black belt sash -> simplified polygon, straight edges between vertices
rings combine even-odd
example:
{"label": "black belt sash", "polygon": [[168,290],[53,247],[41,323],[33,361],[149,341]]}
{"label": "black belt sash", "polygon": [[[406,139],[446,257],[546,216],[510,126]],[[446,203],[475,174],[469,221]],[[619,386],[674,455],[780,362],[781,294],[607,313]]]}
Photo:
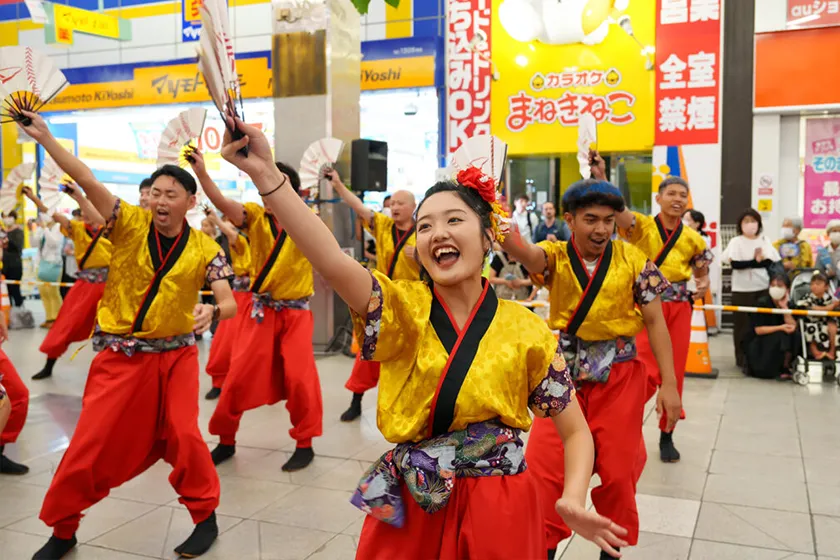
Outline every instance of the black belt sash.
{"label": "black belt sash", "polygon": [[402,237],[399,236],[399,231],[394,223],[392,227],[392,236],[394,247],[394,253],[390,261],[387,271],[387,276],[392,279],[399,254],[402,250],[411,234],[411,230],[406,231]]}
{"label": "black belt sash", "polygon": [[678,240],[684,227],[681,221],[676,229],[669,234],[660,220],[659,216],[655,216],[655,220],[663,246],[656,258],[655,263],[657,267],[661,267]]}
{"label": "black belt sash", "polygon": [[[86,262],[92,253],[96,245],[104,233],[106,228],[100,227],[96,234],[92,236],[92,239],[87,249],[82,257],[78,263],[78,269],[83,270]],[[90,235],[90,233],[86,228],[86,232]]]}
{"label": "black belt sash", "polygon": [[583,323],[603,285],[610,266],[613,252],[613,242],[608,242],[591,278],[584,262],[572,240],[569,244],[568,256],[575,276],[582,290],[582,295],[577,307],[572,314],[565,330],[568,334],[574,336]]}
{"label": "black belt sash", "polygon": [[273,248],[252,286],[251,291],[258,294],[262,286],[278,257],[287,237],[287,232],[284,230],[279,233],[274,220],[271,216],[265,216],[269,221],[270,228],[275,241]]}
{"label": "black belt sash", "polygon": [[437,390],[432,402],[430,417],[430,436],[440,435],[449,431],[455,415],[455,406],[459,393],[476,355],[480,342],[490,326],[498,308],[498,298],[485,279],[484,290],[463,329],[459,333],[445,306],[433,292],[430,321],[438,337],[449,355],[448,360],[441,375]]}
{"label": "black belt sash", "polygon": [[161,250],[155,230],[154,224],[151,225],[148,235],[148,245],[154,270],[156,271],[144,297],[139,310],[132,324],[132,333],[137,332],[141,328],[147,314],[160,288],[162,282],[167,273],[171,270],[186,247],[191,233],[191,229],[185,221],[182,230],[169,253],[162,262],[160,256]]}

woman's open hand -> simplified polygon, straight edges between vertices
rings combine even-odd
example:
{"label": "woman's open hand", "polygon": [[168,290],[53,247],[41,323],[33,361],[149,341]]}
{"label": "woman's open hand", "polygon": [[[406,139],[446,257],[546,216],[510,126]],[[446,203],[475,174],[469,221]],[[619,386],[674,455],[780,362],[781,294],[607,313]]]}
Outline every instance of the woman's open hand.
{"label": "woman's open hand", "polygon": [[615,549],[628,546],[628,543],[621,538],[627,534],[627,530],[617,525],[607,518],[562,498],[555,503],[555,509],[570,529],[582,537],[594,543],[614,558],[620,558],[621,554]]}

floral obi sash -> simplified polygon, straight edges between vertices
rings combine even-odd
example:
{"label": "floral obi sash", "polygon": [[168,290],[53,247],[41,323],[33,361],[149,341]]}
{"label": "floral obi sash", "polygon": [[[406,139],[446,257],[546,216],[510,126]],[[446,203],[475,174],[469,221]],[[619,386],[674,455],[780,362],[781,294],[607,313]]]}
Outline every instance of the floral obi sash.
{"label": "floral obi sash", "polygon": [[107,282],[108,271],[108,267],[101,267],[99,268],[91,268],[77,271],[77,278],[94,284],[99,284]]}
{"label": "floral obi sash", "polygon": [[379,520],[401,528],[405,522],[405,511],[399,482],[404,481],[410,494],[422,509],[431,515],[446,506],[457,478],[514,475],[525,471],[524,447],[519,430],[503,425],[497,419],[470,425],[464,430],[447,433],[415,443],[402,443],[386,453],[367,470],[351,500],[352,504]]}
{"label": "floral obi sash", "polygon": [[573,381],[578,382],[584,381],[606,383],[608,379],[613,364],[630,361],[636,357],[637,351],[635,337],[618,337],[617,339],[600,341],[586,341],[577,337],[561,331],[559,337],[560,345],[570,372]]}
{"label": "floral obi sash", "polygon": [[276,300],[272,299],[270,293],[255,294],[255,292],[252,296],[253,305],[251,313],[251,319],[255,319],[258,323],[262,323],[265,317],[265,308],[269,308],[278,311],[286,308],[290,309],[305,310],[309,310],[309,297],[296,300]]}

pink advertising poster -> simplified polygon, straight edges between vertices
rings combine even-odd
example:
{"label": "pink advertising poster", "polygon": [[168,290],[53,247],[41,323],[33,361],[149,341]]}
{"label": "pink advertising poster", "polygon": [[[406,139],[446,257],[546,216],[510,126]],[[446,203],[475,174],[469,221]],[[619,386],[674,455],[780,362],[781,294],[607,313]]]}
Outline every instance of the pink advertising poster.
{"label": "pink advertising poster", "polygon": [[804,228],[824,228],[831,219],[840,219],[840,118],[815,118],[806,120],[806,144],[804,182]]}

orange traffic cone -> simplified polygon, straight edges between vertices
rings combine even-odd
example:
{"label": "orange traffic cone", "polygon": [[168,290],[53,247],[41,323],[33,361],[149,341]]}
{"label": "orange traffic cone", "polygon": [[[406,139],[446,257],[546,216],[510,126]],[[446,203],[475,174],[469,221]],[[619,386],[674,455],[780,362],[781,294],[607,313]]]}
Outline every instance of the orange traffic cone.
{"label": "orange traffic cone", "polygon": [[703,310],[698,309],[694,309],[692,315],[690,343],[685,375],[689,377],[718,378],[718,370],[712,367],[710,358],[705,314]]}

